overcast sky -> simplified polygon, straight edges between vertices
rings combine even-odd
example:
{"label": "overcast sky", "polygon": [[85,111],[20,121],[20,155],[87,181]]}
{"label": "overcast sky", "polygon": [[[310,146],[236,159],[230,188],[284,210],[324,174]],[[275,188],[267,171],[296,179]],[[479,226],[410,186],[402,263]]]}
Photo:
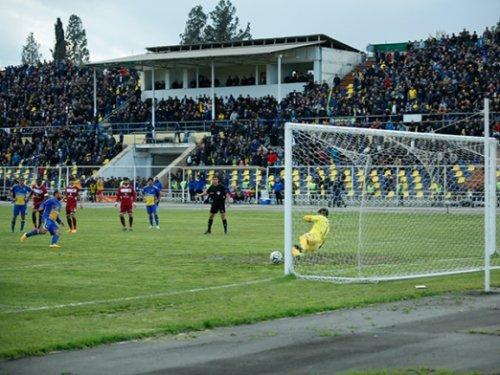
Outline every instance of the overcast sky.
{"label": "overcast sky", "polygon": [[[424,38],[438,30],[457,32],[465,28],[481,31],[497,22],[500,16],[500,0],[293,0],[232,0],[242,23],[250,22],[253,38],[323,33],[364,51],[368,43],[397,42]],[[32,31],[40,44],[43,57],[49,60],[54,41],[54,24],[57,17],[61,18],[65,28],[70,15],[74,13],[81,17],[86,31],[92,61],[125,56],[143,52],[146,46],[178,44],[189,10],[200,3],[208,14],[219,0],[128,0],[0,0],[0,67],[20,63],[21,50],[28,33]]]}

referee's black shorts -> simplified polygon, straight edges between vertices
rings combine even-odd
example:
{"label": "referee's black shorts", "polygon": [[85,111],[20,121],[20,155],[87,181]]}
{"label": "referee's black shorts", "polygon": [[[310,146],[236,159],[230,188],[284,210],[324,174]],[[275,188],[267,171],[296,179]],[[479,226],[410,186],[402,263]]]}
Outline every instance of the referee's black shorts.
{"label": "referee's black shorts", "polygon": [[221,213],[225,213],[225,204],[223,203],[217,203],[215,202],[211,204],[210,213],[212,214]]}

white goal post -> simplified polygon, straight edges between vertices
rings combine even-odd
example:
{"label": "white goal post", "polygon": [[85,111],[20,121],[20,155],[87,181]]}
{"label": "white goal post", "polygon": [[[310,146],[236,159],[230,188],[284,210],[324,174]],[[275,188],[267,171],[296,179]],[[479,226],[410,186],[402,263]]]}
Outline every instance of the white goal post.
{"label": "white goal post", "polygon": [[[485,271],[485,290],[489,291],[489,268],[500,268],[500,263],[496,248],[496,140],[487,133],[484,138],[441,134],[405,132],[311,124],[285,123],[284,271],[302,278],[346,283],[404,279],[480,271]],[[314,215],[323,207],[329,210],[330,231],[324,240],[304,249],[300,237],[311,229],[312,223],[304,221],[304,215]],[[292,247],[299,247],[300,255],[293,257]],[[487,107],[483,118],[489,123]]]}

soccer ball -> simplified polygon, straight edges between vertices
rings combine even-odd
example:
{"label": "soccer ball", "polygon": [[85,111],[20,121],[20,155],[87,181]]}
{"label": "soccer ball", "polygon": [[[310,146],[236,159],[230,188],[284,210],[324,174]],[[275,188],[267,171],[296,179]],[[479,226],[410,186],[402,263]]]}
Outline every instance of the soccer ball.
{"label": "soccer ball", "polygon": [[270,255],[270,262],[274,264],[278,264],[282,262],[283,260],[283,256],[280,251],[272,251]]}

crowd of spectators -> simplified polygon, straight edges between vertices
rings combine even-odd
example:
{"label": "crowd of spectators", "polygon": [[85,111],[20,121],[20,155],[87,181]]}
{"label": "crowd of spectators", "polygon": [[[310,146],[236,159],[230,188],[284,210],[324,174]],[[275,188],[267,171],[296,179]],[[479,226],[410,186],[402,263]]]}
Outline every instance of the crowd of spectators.
{"label": "crowd of spectators", "polygon": [[283,100],[282,107],[290,117],[334,116],[395,115],[405,113],[462,113],[482,110],[484,97],[494,98],[492,110],[498,111],[500,107],[498,96],[500,76],[499,72],[500,36],[498,28],[493,32],[487,28],[481,36],[464,30],[458,35],[444,36],[438,39],[431,37],[426,40],[414,43],[408,43],[408,50],[404,52],[377,53],[375,63],[369,63],[355,72],[352,88],[342,87],[338,78],[333,88],[323,85],[309,85],[303,93],[293,93]]}
{"label": "crowd of spectators", "polygon": [[96,129],[92,130],[86,130],[78,128],[74,129],[70,127],[62,127],[58,128],[45,128],[34,131],[31,135],[27,136],[18,131],[0,130],[0,166],[15,166],[24,165],[29,166],[82,165],[101,165],[115,156],[122,150],[122,143],[116,141],[114,137]]}
{"label": "crowd of spectators", "polygon": [[246,124],[235,122],[231,126],[221,127],[212,127],[210,136],[204,137],[198,144],[196,148],[187,159],[187,165],[225,165],[229,166],[233,165],[242,166],[248,165],[265,167],[274,165],[283,157],[282,153],[283,135],[281,127],[277,124],[253,122]]}
{"label": "crowd of spectators", "polygon": [[[257,98],[239,96],[217,97],[215,103],[216,120],[226,120],[231,124],[220,129],[213,125],[211,135],[203,139],[189,158],[191,165],[274,165],[280,157],[283,121],[320,118],[327,123],[345,121],[351,125],[393,130],[442,131],[457,134],[480,135],[482,124],[479,116],[465,121],[403,123],[401,113],[446,114],[458,112],[476,112],[483,107],[483,97],[490,96],[492,111],[500,111],[499,28],[487,29],[480,35],[464,30],[460,33],[409,43],[406,51],[381,53],[354,72],[352,86],[341,85],[339,76],[335,78],[332,86],[314,83],[311,74],[296,73],[286,78],[284,82],[304,82],[304,91],[287,94],[279,104],[273,96]],[[32,66],[9,67],[0,73],[0,128],[44,127],[55,127],[74,124],[91,124],[99,121],[93,117],[93,69],[68,64],[51,62]],[[71,130],[66,127],[58,130],[36,132],[24,141],[17,132],[1,133],[2,165],[14,165],[27,162],[55,164],[59,163],[98,164],[120,151],[121,145],[95,131]],[[148,122],[151,117],[152,99],[142,101],[138,75],[135,70],[115,69],[98,73],[97,94],[99,119],[107,118],[113,122]],[[203,96],[196,99],[186,97],[162,99],[156,102],[156,121],[211,121],[212,105],[209,97]],[[250,85],[255,83],[255,76],[243,77],[227,77],[226,86]],[[210,85],[210,79],[201,75],[198,84],[201,88]],[[494,134],[500,135],[500,126],[494,125]]]}
{"label": "crowd of spectators", "polygon": [[[93,111],[93,70],[89,68],[76,66],[70,63],[45,62],[34,66],[30,65],[11,66],[0,72],[0,127],[57,126],[77,124],[93,124],[96,120]],[[97,73],[97,105],[99,118],[103,119],[109,115],[132,97],[140,99],[140,89],[138,75],[135,70],[121,69],[105,70]]]}

